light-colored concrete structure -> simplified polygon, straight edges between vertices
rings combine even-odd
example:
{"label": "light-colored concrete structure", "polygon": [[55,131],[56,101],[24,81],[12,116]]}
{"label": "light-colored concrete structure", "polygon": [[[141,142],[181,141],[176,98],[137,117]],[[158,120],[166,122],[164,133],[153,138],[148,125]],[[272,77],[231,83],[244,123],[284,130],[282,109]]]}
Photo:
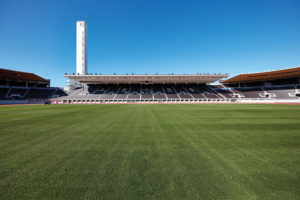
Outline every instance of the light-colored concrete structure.
{"label": "light-colored concrete structure", "polygon": [[77,21],[76,42],[76,74],[82,75],[86,75],[88,73],[87,68],[88,67],[87,64],[88,64],[87,59],[87,25],[86,21]]}
{"label": "light-colored concrete structure", "polygon": [[193,75],[66,75],[64,76],[79,83],[94,84],[125,84],[141,84],[145,83],[148,84],[161,83],[159,84],[166,83],[212,83],[224,78],[226,78],[230,75],[226,74],[195,74]]}

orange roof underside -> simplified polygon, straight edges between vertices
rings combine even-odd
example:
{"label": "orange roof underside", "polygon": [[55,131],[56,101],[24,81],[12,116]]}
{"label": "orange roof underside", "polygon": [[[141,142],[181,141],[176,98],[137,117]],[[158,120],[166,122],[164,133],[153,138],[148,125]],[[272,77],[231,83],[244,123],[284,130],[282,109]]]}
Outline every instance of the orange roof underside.
{"label": "orange roof underside", "polygon": [[45,82],[49,82],[49,80],[43,78],[35,74],[31,73],[17,71],[2,69],[0,69],[0,79],[8,80],[23,81],[28,81]]}
{"label": "orange roof underside", "polygon": [[245,74],[241,74],[226,80],[221,83],[224,83],[229,84],[234,83],[251,82],[268,81],[281,79],[294,78],[300,78],[300,67],[294,67],[296,68],[292,68],[286,69],[273,71],[258,73]]}

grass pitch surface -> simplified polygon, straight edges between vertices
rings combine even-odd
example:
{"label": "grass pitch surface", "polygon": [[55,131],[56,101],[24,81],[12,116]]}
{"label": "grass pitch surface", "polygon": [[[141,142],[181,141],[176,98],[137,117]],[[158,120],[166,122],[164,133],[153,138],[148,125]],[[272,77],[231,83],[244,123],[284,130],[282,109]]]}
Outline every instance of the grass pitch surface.
{"label": "grass pitch surface", "polygon": [[290,105],[205,105],[64,105],[6,106],[0,107],[0,199],[173,199],[265,199],[300,199],[300,106]]}

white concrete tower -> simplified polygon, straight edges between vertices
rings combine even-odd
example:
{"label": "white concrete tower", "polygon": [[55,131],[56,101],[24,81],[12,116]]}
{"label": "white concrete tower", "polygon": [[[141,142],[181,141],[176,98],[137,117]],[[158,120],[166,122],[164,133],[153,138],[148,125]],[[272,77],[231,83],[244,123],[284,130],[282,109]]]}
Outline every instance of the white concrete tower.
{"label": "white concrete tower", "polygon": [[86,21],[77,21],[76,41],[76,74],[84,75],[88,73],[87,67],[87,26]]}

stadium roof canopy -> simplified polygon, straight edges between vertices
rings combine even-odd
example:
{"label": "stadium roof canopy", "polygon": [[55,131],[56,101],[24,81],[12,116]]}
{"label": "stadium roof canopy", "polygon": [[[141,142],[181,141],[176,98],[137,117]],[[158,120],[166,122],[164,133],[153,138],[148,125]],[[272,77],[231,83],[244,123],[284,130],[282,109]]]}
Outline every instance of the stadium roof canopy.
{"label": "stadium roof canopy", "polygon": [[4,69],[0,69],[0,80],[18,81],[38,82],[49,83],[50,81],[39,76],[35,74],[26,72],[17,71]]}
{"label": "stadium roof canopy", "polygon": [[282,79],[295,78],[300,78],[300,67],[296,67],[292,68],[286,69],[266,72],[256,73],[242,74],[238,75],[226,80],[222,81],[222,83],[227,84],[241,83],[250,82],[256,82],[269,81]]}
{"label": "stadium roof canopy", "polygon": [[225,78],[229,76],[230,75],[224,74],[198,74],[194,75],[65,75],[65,77],[69,78],[75,81],[80,83],[95,84],[136,84],[147,83],[151,84],[152,83],[210,83],[215,82],[223,78]]}

